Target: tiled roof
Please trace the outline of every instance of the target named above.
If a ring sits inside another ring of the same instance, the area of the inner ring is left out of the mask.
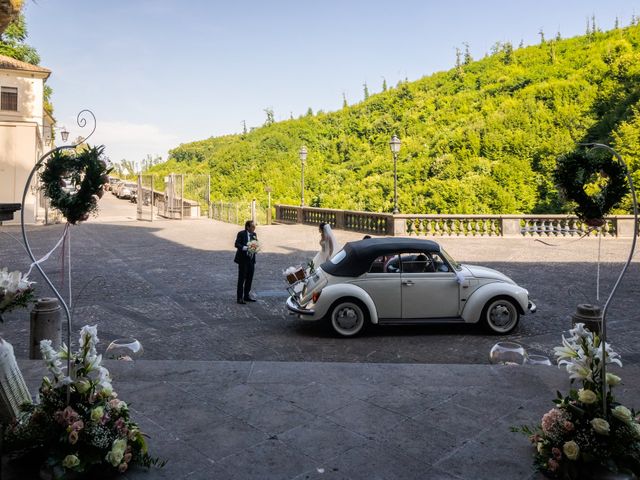
[[[33,72],[44,73],[48,76],[51,72],[51,70],[35,65],[20,61],[11,57],[6,56],[0,54],[0,69],[6,69],[28,71]]]

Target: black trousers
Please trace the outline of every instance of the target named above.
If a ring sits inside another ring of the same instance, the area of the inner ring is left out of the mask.
[[[252,283],[255,267],[255,263],[249,260],[241,261],[238,265],[237,299],[244,299],[249,297],[249,293],[251,289]]]

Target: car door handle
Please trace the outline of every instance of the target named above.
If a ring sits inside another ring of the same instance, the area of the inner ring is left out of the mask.
[[[406,280],[401,282],[403,283],[401,284],[408,286],[413,286],[414,284],[414,282],[410,280]]]

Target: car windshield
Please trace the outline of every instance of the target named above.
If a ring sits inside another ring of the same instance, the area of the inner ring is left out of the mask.
[[[335,264],[336,265],[340,263],[346,256],[346,254],[345,250],[342,250],[340,251],[330,259],[331,263]]]
[[[445,250],[441,248],[440,251],[442,255],[453,268],[457,271],[461,271],[462,269],[461,265],[452,258]]]

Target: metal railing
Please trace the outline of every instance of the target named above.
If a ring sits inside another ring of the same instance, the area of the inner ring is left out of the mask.
[[[599,231],[574,216],[546,214],[534,215],[458,215],[436,214],[397,214],[364,212],[283,205],[275,205],[276,211],[275,220],[280,223],[299,223],[315,225],[325,221],[335,228],[377,235],[401,236],[406,235],[429,236],[522,237],[576,237],[586,235],[596,235]],[[633,215],[606,216],[604,225],[599,228],[600,234],[606,237],[633,237]]]

